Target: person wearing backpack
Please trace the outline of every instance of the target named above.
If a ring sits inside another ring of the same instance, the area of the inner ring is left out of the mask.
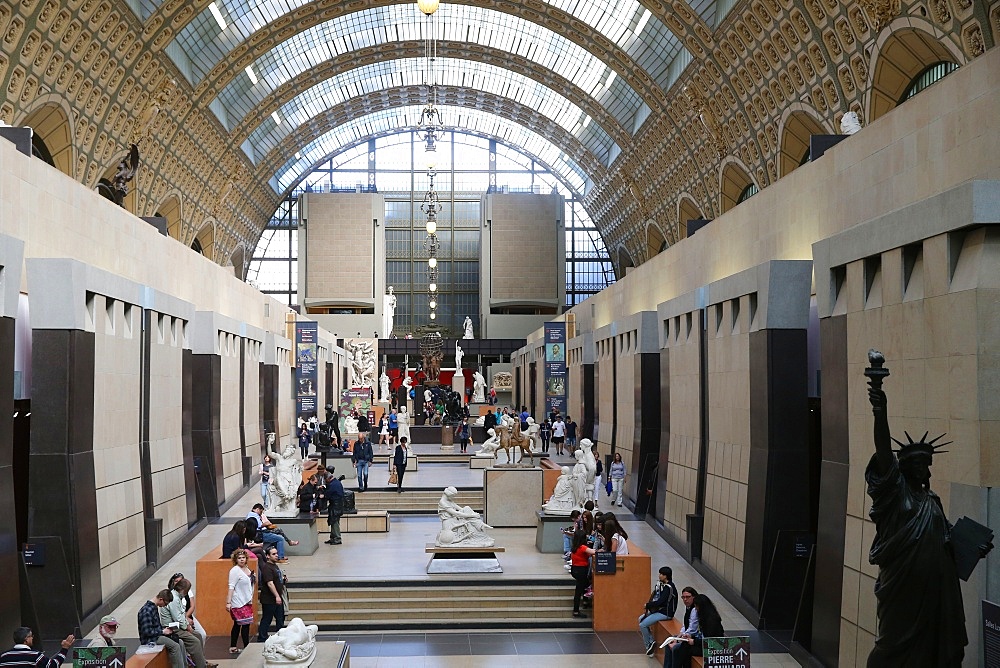
[[[652,656],[655,651],[656,645],[653,634],[652,628],[657,622],[673,618],[677,608],[678,596],[676,587],[672,580],[672,571],[670,567],[664,566],[659,569],[658,582],[654,587],[648,601],[645,605],[644,613],[639,617],[639,629],[642,635],[647,655]]]

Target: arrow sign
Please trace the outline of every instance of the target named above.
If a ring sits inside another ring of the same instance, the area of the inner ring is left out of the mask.
[[[703,645],[704,666],[707,668],[713,666],[724,666],[728,668],[750,668],[749,636],[735,636],[733,637],[704,638]]]

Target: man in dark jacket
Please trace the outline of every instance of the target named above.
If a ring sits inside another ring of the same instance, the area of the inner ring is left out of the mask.
[[[328,522],[330,529],[330,539],[324,542],[327,544],[334,545],[338,545],[342,543],[340,527],[340,519],[343,514],[345,493],[340,479],[336,477],[331,477],[327,482],[326,491],[326,495],[328,515]]]
[[[374,459],[374,455],[372,446],[366,434],[359,425],[359,438],[354,447],[352,453],[352,464],[357,468],[358,484],[358,491],[366,491],[368,487],[369,468]]]
[[[670,567],[664,566],[659,569],[658,582],[655,586],[645,607],[644,613],[639,619],[639,628],[643,638],[647,655],[652,656],[655,651],[655,643],[652,628],[657,622],[673,618],[676,611],[678,596],[676,587],[672,580],[672,571]]]

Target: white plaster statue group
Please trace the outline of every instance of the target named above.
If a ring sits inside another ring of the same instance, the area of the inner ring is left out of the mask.
[[[351,348],[352,355],[351,368],[351,386],[358,388],[364,387],[375,388],[376,357],[373,342],[356,338],[352,343],[348,344]]]
[[[463,322],[463,328],[464,332],[463,339],[474,339],[473,327],[473,323],[470,317],[466,316],[465,320]]]
[[[275,447],[275,434],[270,432],[267,436],[267,449],[273,461],[273,468],[270,476],[269,487],[269,505],[266,511],[269,515],[278,516],[290,516],[299,514],[296,504],[296,494],[301,481],[302,468],[295,444],[290,442],[279,452]]]
[[[547,514],[569,514],[573,509],[582,508],[585,502],[589,500],[594,501],[594,482],[596,474],[596,460],[591,450],[592,442],[588,439],[581,439],[579,448],[574,453],[576,463],[573,468],[563,467],[552,496],[542,507]]]
[[[473,393],[472,402],[477,403],[486,403],[485,395],[486,381],[482,374],[478,370],[473,373]]]
[[[493,528],[483,522],[481,516],[468,506],[460,507],[455,502],[458,493],[455,487],[449,486],[444,490],[438,506],[438,514],[442,524],[435,543],[439,547],[492,547],[495,541],[486,531]]]

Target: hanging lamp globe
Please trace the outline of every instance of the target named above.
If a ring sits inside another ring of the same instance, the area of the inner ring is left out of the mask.
[[[436,315],[435,312],[431,311],[430,315],[430,319],[432,320],[436,319]]]
[[[418,0],[417,5],[421,12],[426,15],[429,16],[436,12],[439,6],[439,0]]]

